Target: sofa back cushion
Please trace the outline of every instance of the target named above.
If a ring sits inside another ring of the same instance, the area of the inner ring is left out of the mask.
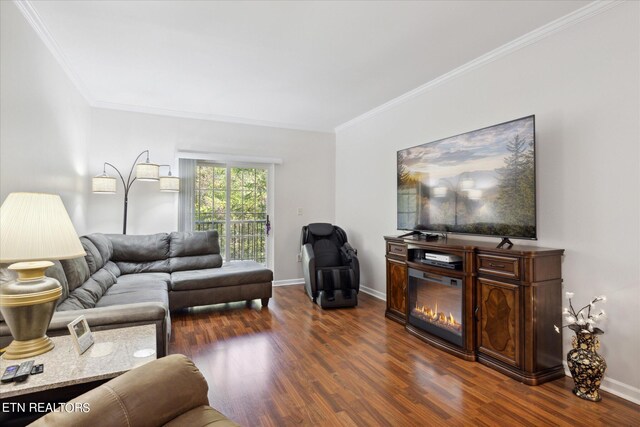
[[[101,268],[108,262],[111,260],[113,253],[113,246],[110,240],[103,234],[96,233],[80,237],[80,240],[85,250],[86,254],[85,258],[89,267],[90,273],[93,274]]]
[[[60,262],[63,268],[68,284],[69,292],[71,292],[82,285],[82,284],[90,278],[90,271],[85,257],[76,258],[67,260],[61,260]]]
[[[222,267],[222,258],[220,254],[219,237],[217,231],[201,231],[199,232],[174,232],[170,234],[170,239],[169,264],[171,272],[189,270],[193,270]]]
[[[60,303],[56,309],[58,311],[74,310],[83,309],[94,308],[99,300],[116,281],[116,277],[106,268],[101,268],[80,286],[69,292],[68,297]]]
[[[85,257],[60,261],[68,282],[68,296],[60,299],[56,310],[60,311],[93,308],[104,294],[116,281],[121,272],[116,264],[111,261],[113,254],[113,246],[110,240],[103,234],[96,233],[80,237],[81,242],[86,253]]]
[[[169,267],[169,235],[164,233],[149,235],[107,235],[108,239],[112,242],[113,250],[112,260],[116,263],[122,274],[130,274],[146,272],[170,272]]]
[[[94,245],[94,243],[85,236],[80,237],[80,241],[86,253],[85,259],[89,268],[90,274],[93,274],[101,268],[102,268],[105,263],[108,259],[105,261],[102,256],[99,249]]]
[[[62,288],[62,293],[61,297],[57,300],[56,305],[58,305],[68,297],[69,293],[69,288],[67,279],[63,268],[60,261],[52,261],[54,265],[45,270],[45,275],[53,278],[57,280],[60,284]]]

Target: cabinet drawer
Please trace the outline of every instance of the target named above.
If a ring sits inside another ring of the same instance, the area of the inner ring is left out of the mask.
[[[494,255],[478,254],[477,257],[478,271],[482,274],[487,274],[519,280],[520,278],[520,259],[513,257],[506,257]]]
[[[387,242],[387,254],[391,255],[395,255],[401,257],[406,257],[407,252],[407,248],[406,245]]]

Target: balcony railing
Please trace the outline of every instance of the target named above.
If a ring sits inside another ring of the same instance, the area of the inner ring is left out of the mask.
[[[204,231],[215,230],[219,233],[221,252],[225,261],[236,260],[253,260],[262,264],[266,264],[266,220],[230,220],[229,251],[228,257],[224,255],[227,238],[225,227],[226,221],[216,221],[196,220],[194,225],[196,231]]]

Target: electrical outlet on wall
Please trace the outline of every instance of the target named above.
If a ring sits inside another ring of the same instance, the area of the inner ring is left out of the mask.
[[[303,214],[303,209],[300,207],[298,207],[297,210],[297,214],[298,216],[302,216]]]
[[[301,253],[298,253],[297,256],[297,262],[301,262],[302,261],[302,257]]]

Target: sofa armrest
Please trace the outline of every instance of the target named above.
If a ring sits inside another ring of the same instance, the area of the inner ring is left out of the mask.
[[[112,306],[78,310],[59,311],[55,312],[50,324],[49,330],[67,330],[67,324],[76,318],[81,315],[85,316],[90,327],[110,326],[109,330],[116,327],[123,327],[133,323],[138,324],[145,322],[151,323],[158,320],[163,320],[167,314],[167,310],[162,303],[148,303],[139,303],[116,305]]]
[[[60,336],[69,334],[67,325],[79,316],[84,315],[90,327],[94,331],[149,324],[156,324],[156,350],[158,358],[167,355],[170,330],[170,321],[167,308],[161,303],[146,302],[78,310],[60,311],[55,312],[47,330],[47,336]],[[0,322],[0,347],[8,345],[11,340],[10,330],[5,322]]]
[[[52,412],[35,421],[32,427],[77,425],[97,427],[126,426],[161,426],[197,407],[208,407],[208,386],[204,378],[192,361],[183,355],[171,355],[145,364],[122,375],[70,401],[68,405],[89,409],[71,412]]]

